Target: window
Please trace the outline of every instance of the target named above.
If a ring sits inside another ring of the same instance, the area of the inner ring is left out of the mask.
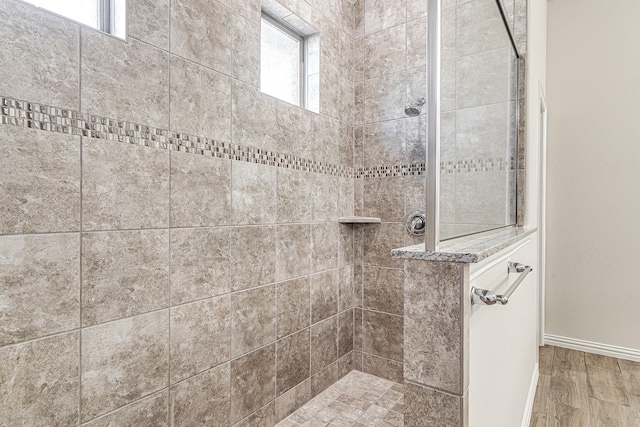
[[[260,89],[264,93],[289,103],[314,111],[319,113],[319,34],[311,27],[296,16],[282,7],[269,9],[269,3],[263,1],[263,10],[261,27]],[[266,12],[281,12],[271,14]]]
[[[29,3],[104,32],[115,35],[124,39],[126,34],[125,26],[126,22],[126,13],[125,0],[23,0]]]

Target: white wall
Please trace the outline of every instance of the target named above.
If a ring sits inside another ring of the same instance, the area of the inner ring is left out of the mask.
[[[640,206],[640,2],[633,0],[553,0],[548,2],[548,85],[547,98],[549,107],[547,233],[547,295],[546,329],[549,334],[640,350]]]

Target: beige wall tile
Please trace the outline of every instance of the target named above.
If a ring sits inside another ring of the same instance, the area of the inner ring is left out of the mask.
[[[406,141],[406,119],[388,121],[366,125],[364,128],[364,167],[388,166],[404,164],[406,157],[405,151]]]
[[[236,357],[275,341],[276,337],[276,285],[271,285],[233,294],[231,298],[232,313],[231,352],[232,357]]]
[[[398,361],[402,361],[404,356],[403,323],[403,317],[367,310],[363,310],[362,348],[364,352],[369,353]]]
[[[2,309],[0,316],[0,346],[29,340],[35,338],[73,329],[79,327],[80,291],[80,234],[56,234],[36,236],[0,236],[0,274]]]
[[[399,383],[403,383],[404,379],[404,364],[401,362],[377,356],[367,353],[363,353],[362,358],[362,371],[367,373]]]
[[[250,226],[248,227],[235,227],[231,229],[230,249],[231,271],[232,291],[243,290],[274,282],[276,269],[276,226]]]
[[[361,294],[360,289],[356,289],[356,284],[354,278],[354,266],[350,265],[339,269],[339,278],[338,289],[339,293],[338,302],[338,310],[341,312],[357,306],[359,298]]]
[[[3,48],[0,57],[3,63],[12,65],[0,68],[0,92],[5,96],[56,106],[61,108],[74,109],[79,108],[79,60],[80,26],[36,7],[12,0],[3,0],[0,9],[0,21],[4,23],[0,29],[0,38],[3,42]],[[46,45],[48,49],[41,49]],[[42,64],[47,64],[45,69]]]
[[[281,280],[308,275],[311,270],[311,230],[309,225],[285,225],[277,227],[276,256],[276,279]]]
[[[406,22],[406,16],[407,4],[406,0],[366,0],[366,1],[365,4],[365,33],[368,34]]]
[[[127,35],[147,43],[164,50],[169,50],[170,0],[129,0],[126,6],[128,10],[128,17],[127,21],[128,31]]]
[[[241,81],[252,85],[258,88],[260,77],[260,25],[249,21],[234,13],[232,20],[232,27],[231,31],[232,41],[232,51],[231,56],[232,66],[232,77]],[[231,2],[234,4],[238,2]]]
[[[80,138],[73,136],[8,126],[1,126],[0,131],[0,178],[2,185],[0,192],[0,234],[18,234],[38,232],[78,231],[80,227]]]
[[[115,143],[106,143],[102,140],[84,139],[83,144],[82,183],[82,205],[83,231],[167,227],[169,223],[169,151],[134,145]]]
[[[316,396],[326,389],[338,380],[338,363],[334,362],[311,377],[311,394],[314,398]]]
[[[462,426],[468,412],[466,398],[459,397],[424,388],[411,383],[405,383],[405,400],[404,413],[405,425],[415,427],[425,427],[437,425],[448,426]]]
[[[182,0],[171,3],[171,27],[170,48],[173,53],[207,67],[228,75],[231,75],[231,27],[228,25],[231,21],[233,13],[216,1],[198,0]]]
[[[87,326],[132,316],[168,307],[169,303],[169,266],[167,262],[169,254],[169,230],[144,230],[142,231],[126,231],[87,233],[82,234],[82,325]]]
[[[231,273],[229,248],[229,228],[196,228],[192,229],[171,229],[171,303],[174,305],[223,294],[230,292],[231,288]]]
[[[171,376],[170,380],[172,384],[211,368],[230,359],[231,323],[230,296],[213,298],[171,308],[170,319],[171,336],[170,341],[170,362]]]
[[[335,268],[338,266],[338,253],[339,231],[339,227],[338,223],[333,222],[329,223],[320,223],[311,225],[311,248],[312,272],[317,272]]]
[[[337,317],[333,316],[319,323],[311,326],[311,373],[315,375],[322,369],[328,366],[337,360]]]
[[[259,89],[253,86],[239,82],[233,82],[232,87],[232,133],[233,143],[249,146],[271,151],[275,151],[277,147],[277,139],[278,135],[276,101],[275,99],[261,93]]]
[[[276,344],[276,395],[280,396],[308,378],[310,373],[310,333],[308,328],[282,339],[278,340]]]
[[[304,277],[280,283],[277,286],[277,337],[281,338],[300,330],[306,328],[310,325],[310,286],[309,277]]]
[[[109,427],[125,425],[140,427],[162,427],[169,426],[168,405],[168,392],[165,390],[144,398],[132,404],[85,424],[88,427]]]
[[[280,396],[276,398],[275,403],[276,421],[281,421],[306,403],[311,399],[311,383],[310,379],[307,379]]]
[[[365,52],[365,79],[370,79],[402,71],[406,69],[407,50],[407,26],[403,22],[402,24],[365,36],[364,46]]]
[[[171,421],[174,426],[204,425],[214,427],[227,427],[229,423],[230,393],[229,377],[230,373],[230,364],[226,363],[175,385],[170,388]]]
[[[404,224],[400,223],[381,223],[383,224],[368,225],[362,228],[367,237],[364,240],[363,250],[364,264],[369,265],[374,265],[393,268],[399,268],[403,265],[399,260],[390,258],[390,251],[395,248],[399,248],[403,246],[403,242]]]
[[[0,405],[3,409],[0,413],[0,423],[7,426],[24,425],[42,425],[61,426],[78,425],[78,400],[79,388],[78,373],[79,351],[79,333],[73,332],[26,343],[0,348]]]
[[[213,226],[225,225],[229,223],[231,210],[231,160],[206,156],[202,156],[172,151],[171,155],[171,227]]]
[[[353,350],[354,321],[353,316],[353,310],[352,309],[342,312],[338,316],[338,358],[341,358],[349,353]]]
[[[169,123],[169,55],[165,52],[135,39],[121,40],[115,37],[106,37],[101,32],[82,27],[81,74],[82,79],[81,98],[83,111],[104,116],[167,129]],[[112,53],[118,51],[118,56]]]
[[[271,427],[276,424],[275,415],[275,403],[276,402],[272,401],[238,423],[233,426],[236,427]]]
[[[168,309],[88,328],[82,330],[82,356],[81,365],[82,397],[82,421],[87,421],[132,402],[153,392],[160,390],[168,385],[169,335]]]
[[[232,215],[234,224],[255,224],[274,223],[276,218],[276,167],[238,161],[232,161]]]
[[[309,172],[305,172],[292,169],[282,168],[277,168],[277,219],[278,223],[294,223],[307,222],[311,221],[313,212],[312,211],[310,187],[310,179],[312,176]]]
[[[404,291],[403,286],[404,274],[404,270],[375,267],[373,266],[363,266],[364,275],[363,282],[363,308],[398,315],[404,315]]]
[[[200,65],[172,55],[170,62],[171,77],[170,96],[171,126],[173,130],[210,138],[227,142],[231,140],[231,83],[229,77]]]
[[[230,420],[232,424],[237,422],[254,412],[275,398],[275,343],[244,356],[231,362],[231,401]]]
[[[311,275],[311,323],[314,324],[338,313],[338,297],[339,271],[336,269],[317,274]]]
[[[364,191],[363,194],[363,215],[372,217],[381,218],[382,221],[393,221],[397,222],[404,221],[405,217],[404,194],[404,185],[407,177],[401,176],[397,177],[369,178],[363,178]]]

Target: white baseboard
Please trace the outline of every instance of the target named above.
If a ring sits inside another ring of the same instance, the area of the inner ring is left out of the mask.
[[[546,334],[545,337],[545,344],[548,345],[560,347],[587,352],[622,359],[640,362],[640,350],[627,348],[592,342],[565,337]]]
[[[539,376],[539,366],[537,362],[534,367],[533,373],[531,379],[530,386],[526,403],[525,410],[522,423],[522,427],[529,427],[532,414],[535,397]]]

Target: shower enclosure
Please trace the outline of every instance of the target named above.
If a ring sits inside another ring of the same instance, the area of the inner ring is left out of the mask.
[[[518,84],[520,57],[511,29],[506,10],[501,0],[477,0],[442,9],[441,1],[428,1],[428,102],[427,181],[427,220],[426,249],[436,251],[441,241],[494,229],[515,225],[518,217]]]

